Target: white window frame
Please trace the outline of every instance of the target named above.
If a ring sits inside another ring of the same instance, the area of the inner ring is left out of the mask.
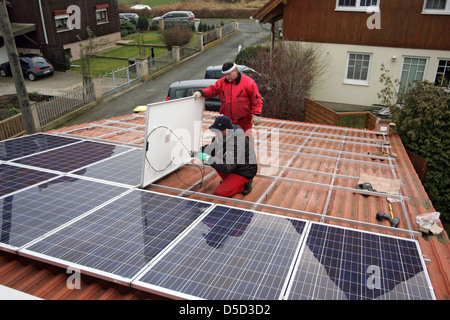
[[[362,52],[348,52],[347,54],[347,58],[345,72],[344,84],[358,85],[363,86],[367,86],[369,85],[370,73],[372,65],[373,58],[373,54],[372,53]],[[353,54],[357,54],[369,56],[369,64],[367,72],[367,80],[350,79],[346,76],[348,76],[348,72],[350,59],[350,55],[352,55]]]
[[[361,12],[370,13],[379,12],[380,8],[380,0],[377,1],[377,5],[375,6],[361,6],[360,4],[360,0],[356,0],[355,5],[356,6],[340,6],[339,4],[339,0],[336,0],[336,6],[335,11],[346,11]]]
[[[450,68],[450,58],[438,58],[437,61],[437,66],[436,71],[434,77],[434,82],[436,86],[436,79],[440,73],[438,73],[439,69],[439,63],[442,61],[446,61],[446,66],[444,68],[444,76],[445,74],[445,69]],[[443,87],[445,88],[450,89],[450,79],[448,79],[448,83],[447,87]],[[439,85],[437,86],[442,87],[444,86]]]
[[[63,14],[55,15],[54,20],[55,18],[55,24],[57,32],[58,33],[62,32],[71,31],[71,29],[67,26],[68,24],[69,14],[65,13],[67,14]],[[58,29],[58,20],[65,20],[66,28]]]
[[[422,14],[426,14],[445,15],[450,15],[450,0],[446,0],[446,4],[444,9],[427,9],[426,6],[428,0],[424,0]]]
[[[97,25],[99,25],[109,23],[109,17],[108,13],[107,8],[101,8],[103,9],[99,9],[95,10],[96,21]],[[106,20],[104,21],[99,21],[97,18],[97,14],[101,12],[105,12],[105,14]]]

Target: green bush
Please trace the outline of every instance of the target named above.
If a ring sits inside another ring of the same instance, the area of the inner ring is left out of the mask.
[[[148,18],[144,16],[140,16],[138,20],[136,26],[137,24],[137,29],[141,31],[147,31],[149,28],[149,22]]]
[[[130,21],[125,21],[120,23],[120,29],[121,37],[124,37],[130,34],[132,34],[136,32],[137,30],[136,24]]]
[[[450,94],[443,89],[429,82],[416,82],[399,94],[397,101],[401,101],[402,105],[394,104],[390,107],[392,115],[392,119],[396,124],[396,129],[404,144],[405,148],[420,156],[428,161],[428,165],[427,172],[425,177],[424,186],[432,202],[435,209],[440,212],[443,220],[450,221],[450,130]]]

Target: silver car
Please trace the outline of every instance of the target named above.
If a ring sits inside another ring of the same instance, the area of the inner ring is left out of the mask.
[[[163,19],[166,26],[169,25],[179,25],[183,26],[188,27],[194,24],[195,19],[195,15],[190,11],[170,11],[159,17],[156,17],[152,19],[150,23],[150,27],[154,27],[159,28],[159,22],[162,18]]]

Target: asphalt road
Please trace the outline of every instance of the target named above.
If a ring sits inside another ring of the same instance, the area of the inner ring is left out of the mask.
[[[147,81],[130,90],[118,95],[111,99],[99,105],[93,110],[72,122],[67,125],[80,124],[125,115],[131,114],[136,106],[163,101],[165,100],[168,90],[169,85],[175,81],[204,78],[204,74],[207,67],[211,65],[220,65],[227,61],[234,61],[238,52],[239,44],[244,48],[263,44],[267,39],[270,29],[269,25],[262,26],[254,21],[247,21],[243,22],[239,22],[238,32],[212,47],[182,63],[178,66],[164,73],[153,79]]]

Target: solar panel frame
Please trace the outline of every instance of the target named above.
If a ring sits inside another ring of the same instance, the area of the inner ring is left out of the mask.
[[[171,298],[188,299],[279,299],[285,291],[289,275],[294,265],[295,257],[299,250],[302,242],[303,232],[308,221],[293,218],[220,205],[216,205],[206,217],[175,243],[132,283],[134,287],[147,291],[157,293]],[[211,224],[216,209],[223,210],[224,207],[230,212],[252,214],[251,218],[247,217],[228,220],[238,226],[250,218],[250,221],[244,230],[236,230],[232,227],[222,233],[212,233],[217,228],[226,228],[226,218],[220,218],[215,224]],[[226,241],[231,243],[222,246],[222,237],[228,236]],[[191,273],[188,279],[180,275]],[[235,232],[240,236],[229,237]]]
[[[426,267],[417,240],[379,234],[371,232],[324,224],[311,221],[292,276],[292,280],[288,287],[284,299],[359,299],[390,299],[394,300],[417,299],[436,299]],[[322,234],[319,229],[327,229],[327,235]],[[402,261],[408,258],[407,269]],[[339,234],[337,230],[347,235]]]
[[[0,248],[14,252],[53,231],[67,224],[93,209],[103,204],[107,201],[126,191],[126,188],[65,176],[59,176],[21,190],[12,195],[8,195],[0,198],[3,202],[3,209],[8,208],[0,217],[2,237],[0,244]]]
[[[111,144],[89,141],[85,140],[74,144],[32,155],[13,160],[13,162],[18,164],[56,171],[67,173],[98,162],[129,150],[129,147],[121,146]],[[106,152],[110,153],[105,155]]]
[[[76,169],[71,172],[72,174],[90,178],[104,180],[102,181],[117,183],[127,185],[131,187],[138,187],[141,181],[142,169],[142,163],[141,159],[143,151],[142,149],[134,148],[130,148],[130,150],[124,152],[102,160],[96,163],[90,164],[82,168]]]
[[[42,133],[37,133],[31,135],[0,141],[0,160],[8,161],[40,153],[82,141],[80,139],[58,136]],[[7,156],[8,148],[11,155]]]
[[[18,191],[52,178],[56,177],[57,175],[52,173],[16,166],[10,165],[5,163],[0,165],[0,198],[9,194],[13,194]]]
[[[211,203],[129,188],[127,192],[67,225],[20,249],[19,254],[64,267],[71,267],[80,270],[84,273],[123,284],[129,284],[135,276],[157,256],[190,225],[203,216],[212,205]],[[136,197],[140,197],[142,202],[133,209],[127,205],[137,204]],[[150,214],[145,219],[140,215],[144,209]],[[183,206],[188,205],[187,211]],[[127,208],[126,213],[122,208]],[[148,210],[147,205],[152,207]],[[151,247],[147,248],[150,243]]]

